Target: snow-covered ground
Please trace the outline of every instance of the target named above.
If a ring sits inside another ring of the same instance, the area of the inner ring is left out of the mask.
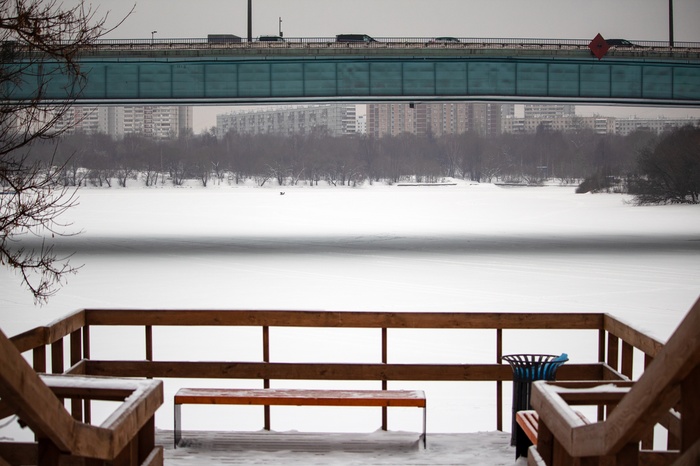
[[[59,250],[74,253],[72,263],[85,265],[46,306],[36,308],[15,273],[0,268],[0,327],[10,336],[85,307],[262,309],[490,312],[608,312],[665,341],[700,293],[700,206],[633,206],[627,196],[608,194],[576,195],[573,187],[505,187],[460,182],[455,186],[420,187],[375,185],[358,188],[297,187],[267,188],[252,187],[81,189],[80,205],[66,215],[80,235],[57,239]],[[428,432],[470,432],[495,429],[492,383],[480,389],[478,383],[446,389],[442,386],[407,384],[407,388],[425,388],[431,401]],[[422,357],[458,362],[492,358],[492,337],[480,335],[469,341],[458,335],[433,337],[407,332],[398,337],[396,359],[419,361]],[[568,352],[573,362],[579,357],[568,335],[527,343],[506,334],[504,352]],[[279,429],[321,429],[356,430],[355,421],[331,427],[327,418],[314,424],[313,415],[277,415]],[[279,333],[274,339],[287,344],[285,357],[313,360],[324,358],[304,335]],[[185,413],[185,428],[217,429],[209,414],[198,415]],[[366,337],[369,345],[376,345],[376,337],[351,333],[322,338],[352,345]],[[158,428],[171,429],[172,408],[164,405],[157,420]],[[209,337],[189,342],[188,350],[210,352]],[[166,343],[155,357],[164,359],[179,350],[174,340]],[[406,430],[418,430],[419,420],[410,419]],[[166,385],[166,400],[170,400],[175,384]],[[468,417],[459,411],[465,403],[470,403]],[[338,419],[356,415],[341,410]],[[376,429],[375,421],[362,429]]]

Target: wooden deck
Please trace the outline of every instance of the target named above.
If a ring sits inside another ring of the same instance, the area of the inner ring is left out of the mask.
[[[312,433],[263,431],[253,432],[232,432],[186,431],[181,448],[173,449],[173,431],[157,430],[155,443],[163,446],[166,466],[221,465],[237,464],[276,465],[341,465],[346,464],[381,465],[442,465],[469,464],[473,466],[497,466],[514,464],[514,447],[510,447],[510,434],[501,432],[450,434],[431,433],[427,449],[423,449],[417,432],[380,431],[369,433]]]

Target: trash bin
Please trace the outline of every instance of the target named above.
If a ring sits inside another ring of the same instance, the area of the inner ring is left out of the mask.
[[[564,353],[558,356],[543,354],[518,354],[506,355],[501,358],[508,362],[513,370],[512,425],[511,445],[516,447],[516,456],[527,456],[527,449],[529,445],[529,439],[522,433],[518,436],[519,427],[516,423],[516,411],[531,409],[530,401],[531,385],[533,381],[542,380],[555,380],[557,369],[568,360],[568,355]]]

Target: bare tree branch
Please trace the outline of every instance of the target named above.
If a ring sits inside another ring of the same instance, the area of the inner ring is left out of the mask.
[[[17,270],[23,282],[33,295],[36,302],[43,303],[58,290],[68,274],[75,273],[77,269],[71,265],[68,257],[58,257],[51,246],[43,242],[40,248],[29,249],[22,246],[22,238],[30,235],[55,237],[68,234],[58,218],[77,203],[76,191],[61,186],[60,179],[64,164],[32,157],[29,147],[35,141],[57,138],[71,126],[64,126],[57,130],[56,124],[70,109],[86,84],[86,75],[81,71],[78,59],[81,50],[112,30],[106,27],[107,16],[98,17],[92,7],[82,1],[73,7],[66,7],[56,0],[0,0],[0,264]],[[59,100],[48,100],[47,93],[49,83],[60,82],[66,94]],[[27,93],[17,93],[23,89],[32,89],[26,98]]]

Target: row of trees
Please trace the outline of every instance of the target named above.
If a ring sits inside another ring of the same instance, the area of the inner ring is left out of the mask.
[[[437,137],[406,134],[378,139],[367,137],[332,137],[322,132],[304,136],[250,135],[230,133],[220,140],[210,133],[182,137],[176,140],[157,141],[133,135],[115,141],[105,135],[76,134],[34,146],[30,156],[61,165],[63,185],[125,186],[138,175],[147,186],[168,182],[178,186],[188,179],[196,179],[205,186],[213,182],[238,182],[253,179],[261,186],[272,181],[282,186],[303,183],[316,186],[321,180],[333,185],[353,186],[366,182],[396,183],[401,181],[432,182],[448,177],[490,182],[494,181],[535,184],[549,178],[571,183],[596,173],[606,177],[619,177],[635,172],[639,152],[655,145],[658,139],[654,133],[639,132],[626,136],[598,135],[590,131],[563,133],[542,130],[532,135],[504,135],[485,137],[470,133]]]

